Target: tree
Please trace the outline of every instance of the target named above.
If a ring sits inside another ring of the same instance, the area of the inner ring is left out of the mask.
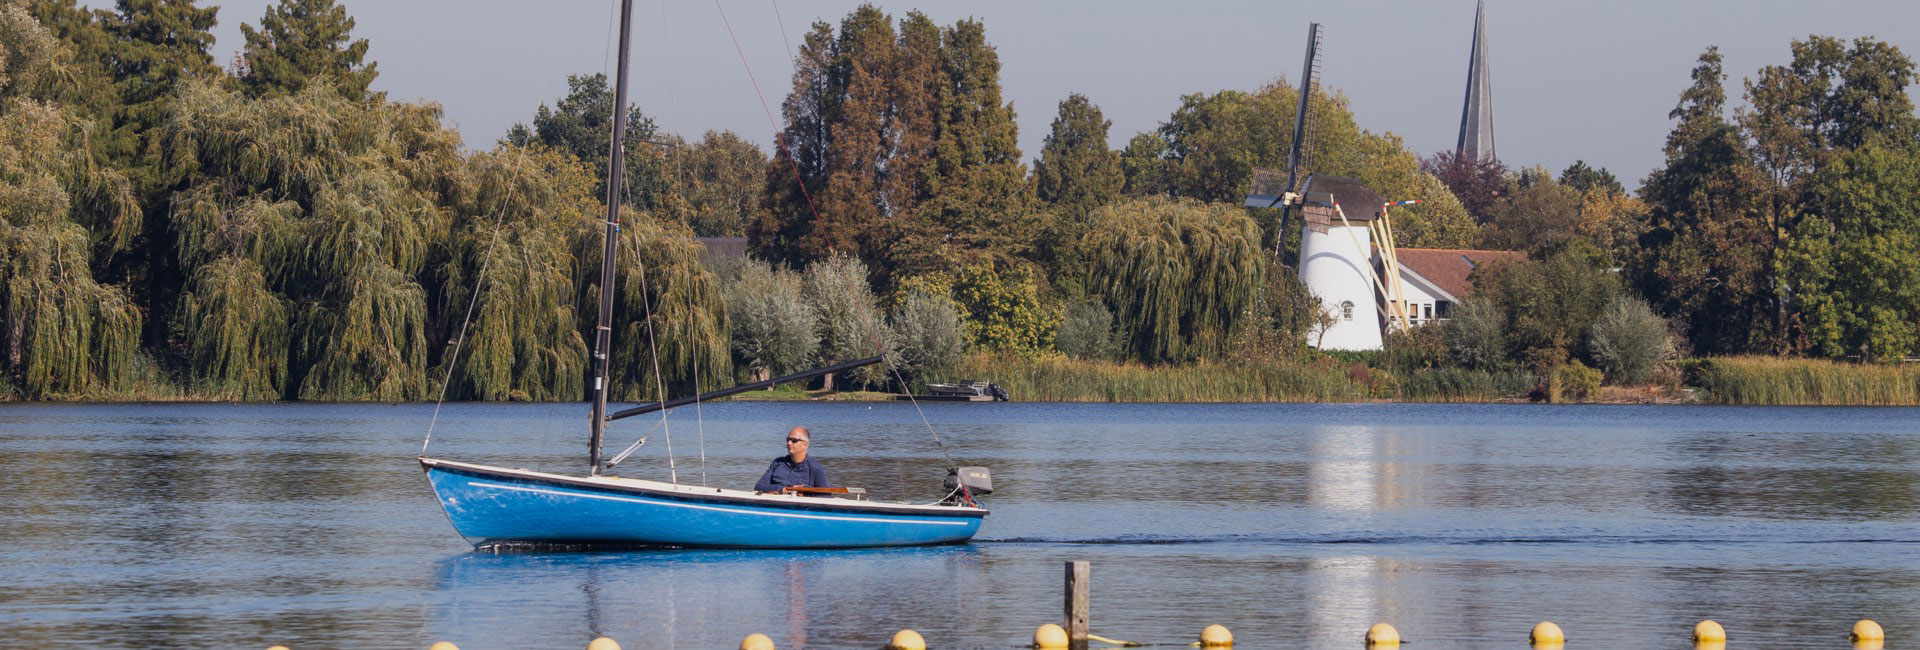
[[[1496,159],[1458,156],[1452,151],[1440,151],[1421,161],[1421,170],[1438,178],[1450,189],[1467,213],[1480,223],[1486,223],[1493,220],[1506,186],[1507,167]]]
[[[1052,210],[1049,227],[1042,234],[1034,255],[1049,270],[1054,284],[1069,284],[1079,291],[1078,283],[1084,275],[1084,262],[1073,255],[1074,245],[1086,232],[1091,211],[1120,197],[1125,181],[1119,153],[1107,148],[1108,130],[1111,124],[1085,96],[1075,93],[1059,104],[1059,111],[1044,142],[1040,158],[1034,162],[1036,196]]]
[[[911,290],[895,307],[890,320],[895,346],[894,367],[908,380],[919,382],[944,375],[958,365],[966,347],[957,306],[949,297]]]
[[[1626,194],[1625,189],[1613,174],[1603,167],[1597,169],[1590,167],[1582,160],[1578,160],[1561,172],[1558,182],[1583,194],[1599,193],[1609,196]]]
[[[1494,207],[1492,218],[1483,234],[1482,247],[1494,249],[1550,252],[1583,235],[1582,218],[1583,196],[1572,188],[1557,182],[1543,168],[1529,168],[1511,180],[1505,199]]]
[[[91,237],[87,227],[89,194],[97,191],[105,202],[131,206],[134,201],[125,179],[114,170],[95,167],[85,144],[94,125],[73,110],[52,101],[48,77],[61,72],[55,59],[66,54],[55,35],[14,4],[0,4],[0,393],[17,393],[28,398],[77,397],[124,389],[131,383],[143,316],[126,290],[97,281],[90,266]]]
[[[1155,194],[1239,204],[1251,187],[1254,167],[1284,169],[1292,142],[1291,123],[1298,99],[1297,90],[1280,81],[1251,92],[1227,90],[1210,95],[1199,93],[1182,97],[1182,104],[1155,133],[1136,136],[1121,156],[1128,194],[1139,196]],[[1409,237],[1401,245],[1461,244],[1471,239],[1474,230],[1457,200],[1442,188],[1424,179],[1418,160],[1397,135],[1371,133],[1355,124],[1345,96],[1317,93],[1310,98],[1309,131],[1313,136],[1303,152],[1305,172],[1355,177],[1391,199],[1422,199],[1424,203],[1394,210],[1396,222]],[[1276,236],[1295,236],[1276,232],[1279,210],[1256,210],[1255,217],[1263,229],[1263,245],[1272,246]]]
[[[1640,238],[1641,256],[1629,263],[1638,292],[1651,300],[1656,311],[1681,320],[1693,349],[1705,354],[1738,353],[1765,345],[1774,315],[1767,248],[1772,237],[1764,213],[1765,192],[1759,170],[1739,129],[1725,119],[1721,55],[1711,46],[1701,55],[1692,75],[1694,81],[1668,116],[1678,122],[1666,140],[1666,167],[1652,171],[1640,191],[1649,206],[1648,223]]]
[[[1766,241],[1767,267],[1773,275],[1773,348],[1783,350],[1790,335],[1808,341],[1809,332],[1786,332],[1798,296],[1792,284],[1778,277],[1786,263],[1782,251],[1794,245],[1789,235],[1801,231],[1798,222],[1807,212],[1815,173],[1852,149],[1879,144],[1903,146],[1920,134],[1920,122],[1904,89],[1914,81],[1914,63],[1896,48],[1868,37],[1855,40],[1851,49],[1840,39],[1815,35],[1791,45],[1793,60],[1788,66],[1767,66],[1745,83],[1749,107],[1739,111],[1736,118],[1751,140],[1755,163],[1764,176],[1765,212],[1770,236]]]
[[[749,260],[735,281],[727,284],[724,293],[727,304],[732,345],[737,367],[748,369],[756,380],[803,370],[815,350],[818,317],[803,298],[801,276],[793,271],[774,268],[763,262]]]
[[[1449,341],[1456,356],[1480,368],[1497,362],[1488,358],[1492,340],[1506,341],[1505,362],[1519,362],[1542,373],[1583,351],[1592,325],[1622,290],[1603,253],[1589,244],[1578,240],[1540,260],[1489,263],[1476,269],[1471,277],[1475,290],[1473,301],[1484,300],[1494,314],[1460,314],[1455,318],[1466,320]],[[1496,325],[1500,335],[1496,337],[1488,331]],[[1490,316],[1494,325],[1478,320]]]
[[[1269,255],[1260,245],[1259,230],[1238,206],[1157,197],[1107,205],[1095,212],[1094,226],[1081,242],[1091,263],[1089,290],[1113,306],[1127,355],[1151,363],[1181,362],[1220,355],[1249,316],[1258,296],[1264,291]]]
[[[1088,360],[1108,360],[1114,356],[1113,318],[1111,311],[1097,298],[1088,297],[1069,303],[1055,333],[1054,347],[1070,358]]]
[[[550,108],[543,103],[536,111],[531,128],[518,123],[508,131],[506,142],[519,147],[539,143],[574,155],[592,165],[596,178],[600,179],[594,190],[594,196],[605,196],[605,182],[612,138],[611,131],[615,99],[604,72],[590,75],[568,75],[569,92]],[[671,201],[663,154],[651,143],[658,133],[654,122],[635,107],[629,107],[624,158],[626,166],[623,177],[625,204],[643,212],[659,211]]]
[[[819,363],[828,365],[889,353],[893,349],[890,331],[867,283],[868,270],[856,257],[837,255],[809,266],[803,277],[803,295],[814,310],[820,343],[816,353]],[[879,386],[887,384],[886,364],[875,364],[849,371],[854,382],[870,386]],[[831,391],[835,384],[830,374],[823,383]]]
[[[297,93],[309,84],[323,79],[345,98],[356,101],[367,99],[367,88],[378,75],[377,64],[363,62],[369,43],[364,39],[352,40],[350,33],[356,22],[333,0],[282,0],[267,9],[257,29],[244,23],[239,27],[246,42],[241,57],[245,67],[238,76],[252,97]]]
[[[719,132],[707,131],[699,143],[671,149],[667,163],[674,178],[673,188],[686,200],[690,224],[697,236],[744,236],[748,225],[758,220],[763,209],[760,199],[767,158],[756,146],[730,131]]]
[[[1107,148],[1107,138],[1111,121],[1104,118],[1099,108],[1082,95],[1075,93],[1059,103],[1058,113],[1044,142],[1040,158],[1034,162],[1037,197],[1077,223],[1084,223],[1085,216],[1094,209],[1117,198],[1125,182],[1118,153]]]
[[[1636,297],[1624,295],[1615,299],[1593,324],[1588,339],[1589,351],[1599,367],[1618,385],[1635,385],[1645,383],[1654,370],[1672,350],[1667,323],[1655,314],[1646,303]]]
[[[1913,144],[1900,148],[1872,145],[1842,155],[1815,174],[1806,217],[1801,220],[1783,260],[1784,272],[1796,293],[1801,347],[1811,353],[1834,358],[1856,355],[1872,359],[1899,359],[1920,350],[1920,260],[1920,180],[1920,153]]]

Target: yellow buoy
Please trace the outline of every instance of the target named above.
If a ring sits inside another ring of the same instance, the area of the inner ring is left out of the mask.
[[[276,645],[275,646],[271,646],[266,650],[290,650],[286,646]]]
[[[587,650],[621,650],[619,644],[611,638],[602,636],[594,639],[587,645]]]
[[[1693,633],[1693,640],[1710,642],[1717,641],[1725,641],[1727,637],[1724,628],[1716,622],[1711,620],[1704,620],[1696,624]]]
[[[1530,642],[1536,645],[1558,643],[1564,643],[1565,637],[1562,630],[1557,624],[1550,622],[1541,622],[1532,629],[1529,638]]]
[[[1852,650],[1885,650],[1885,640],[1857,640],[1852,642]]]
[[[1862,619],[1854,624],[1849,636],[1849,640],[1860,641],[1884,640],[1884,631],[1878,623],[1869,619]]]
[[[754,633],[744,638],[739,647],[739,650],[775,650],[775,646],[772,640],[764,634]]]
[[[1365,640],[1368,645],[1385,646],[1396,646],[1401,643],[1401,637],[1394,627],[1385,623],[1376,623],[1367,630]]]
[[[914,630],[904,628],[895,634],[887,647],[891,650],[926,650],[926,643],[922,636]]]
[[[1037,648],[1046,649],[1065,648],[1069,647],[1069,640],[1066,631],[1058,624],[1048,623],[1037,628],[1033,637],[1033,646]]]
[[[1696,641],[1694,645],[1694,650],[1726,650],[1727,645],[1726,641]]]
[[[430,646],[428,650],[459,650],[455,644],[445,641],[439,641]]]
[[[1199,641],[1202,647],[1229,647],[1233,645],[1233,637],[1229,629],[1222,625],[1212,624],[1202,630]]]

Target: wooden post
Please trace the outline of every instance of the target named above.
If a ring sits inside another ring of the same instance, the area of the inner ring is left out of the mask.
[[[1088,640],[1089,630],[1089,582],[1090,566],[1088,561],[1066,561],[1065,566],[1065,627],[1070,645],[1075,648],[1085,648]]]

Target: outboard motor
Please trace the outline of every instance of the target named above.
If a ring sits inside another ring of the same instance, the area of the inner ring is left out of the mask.
[[[981,466],[965,466],[949,468],[944,484],[950,494],[949,500],[960,502],[971,502],[971,497],[987,496],[993,492],[992,482],[988,468]]]

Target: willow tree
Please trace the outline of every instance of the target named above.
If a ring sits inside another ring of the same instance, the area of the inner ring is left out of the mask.
[[[1092,228],[1080,243],[1090,264],[1088,292],[1103,296],[1113,308],[1122,336],[1122,348],[1134,357],[1146,362],[1180,362],[1221,354],[1265,288],[1267,256],[1262,252],[1259,230],[1241,208],[1225,204],[1203,204],[1193,200],[1152,198],[1112,204],[1094,211]]]
[[[548,148],[504,148],[472,158],[475,181],[473,194],[455,216],[455,226],[447,242],[448,254],[437,269],[442,324],[436,329],[449,341],[431,378],[445,376],[448,362],[454,364],[446,397],[452,399],[576,401],[584,396],[588,354],[576,308],[574,279],[579,269],[571,250],[576,226],[600,211],[590,193],[595,183],[590,165]],[[468,306],[474,307],[471,323],[465,321]]]
[[[681,397],[727,384],[732,372],[725,302],[713,274],[699,262],[701,247],[684,224],[664,222],[645,213],[623,212],[618,245],[613,310],[613,349],[609,357],[610,398],[623,401],[651,401]],[[597,320],[603,229],[600,214],[574,223],[572,249],[580,267],[575,280],[578,315],[583,328],[592,327]],[[591,330],[582,329],[582,335],[590,339]]]
[[[457,135],[440,127],[438,108],[405,104],[352,102],[325,86],[313,86],[298,94],[253,100],[211,84],[191,84],[180,92],[160,136],[170,173],[183,180],[171,211],[181,264],[195,293],[183,300],[180,324],[194,359],[219,358],[209,347],[238,351],[224,364],[195,365],[190,371],[195,384],[247,395],[272,394],[309,399],[413,400],[427,396],[426,294],[418,280],[427,263],[430,242],[445,235],[452,204],[467,191]],[[210,283],[201,276],[234,268],[228,257],[257,263],[268,291],[242,282]],[[271,333],[275,297],[288,303],[287,344]],[[272,386],[272,367],[283,362],[289,368],[282,385]],[[214,323],[222,325],[216,334],[203,331]]]
[[[816,355],[823,366],[891,352],[891,333],[867,281],[868,270],[865,264],[850,256],[836,255],[808,266],[803,278],[803,295],[816,312],[820,342]],[[873,364],[850,371],[849,375],[857,382],[871,386],[884,385],[887,381],[885,364]],[[833,378],[830,374],[825,381],[825,388],[833,389]]]
[[[101,222],[102,209],[122,215],[138,213],[124,176],[96,165],[84,144],[95,125],[64,106],[48,101],[48,78],[64,72],[55,60],[64,53],[60,44],[16,3],[0,3],[0,395],[11,386],[26,397],[77,396],[124,388],[131,382],[142,318],[126,291],[95,282],[89,260],[98,238],[85,224]]]

